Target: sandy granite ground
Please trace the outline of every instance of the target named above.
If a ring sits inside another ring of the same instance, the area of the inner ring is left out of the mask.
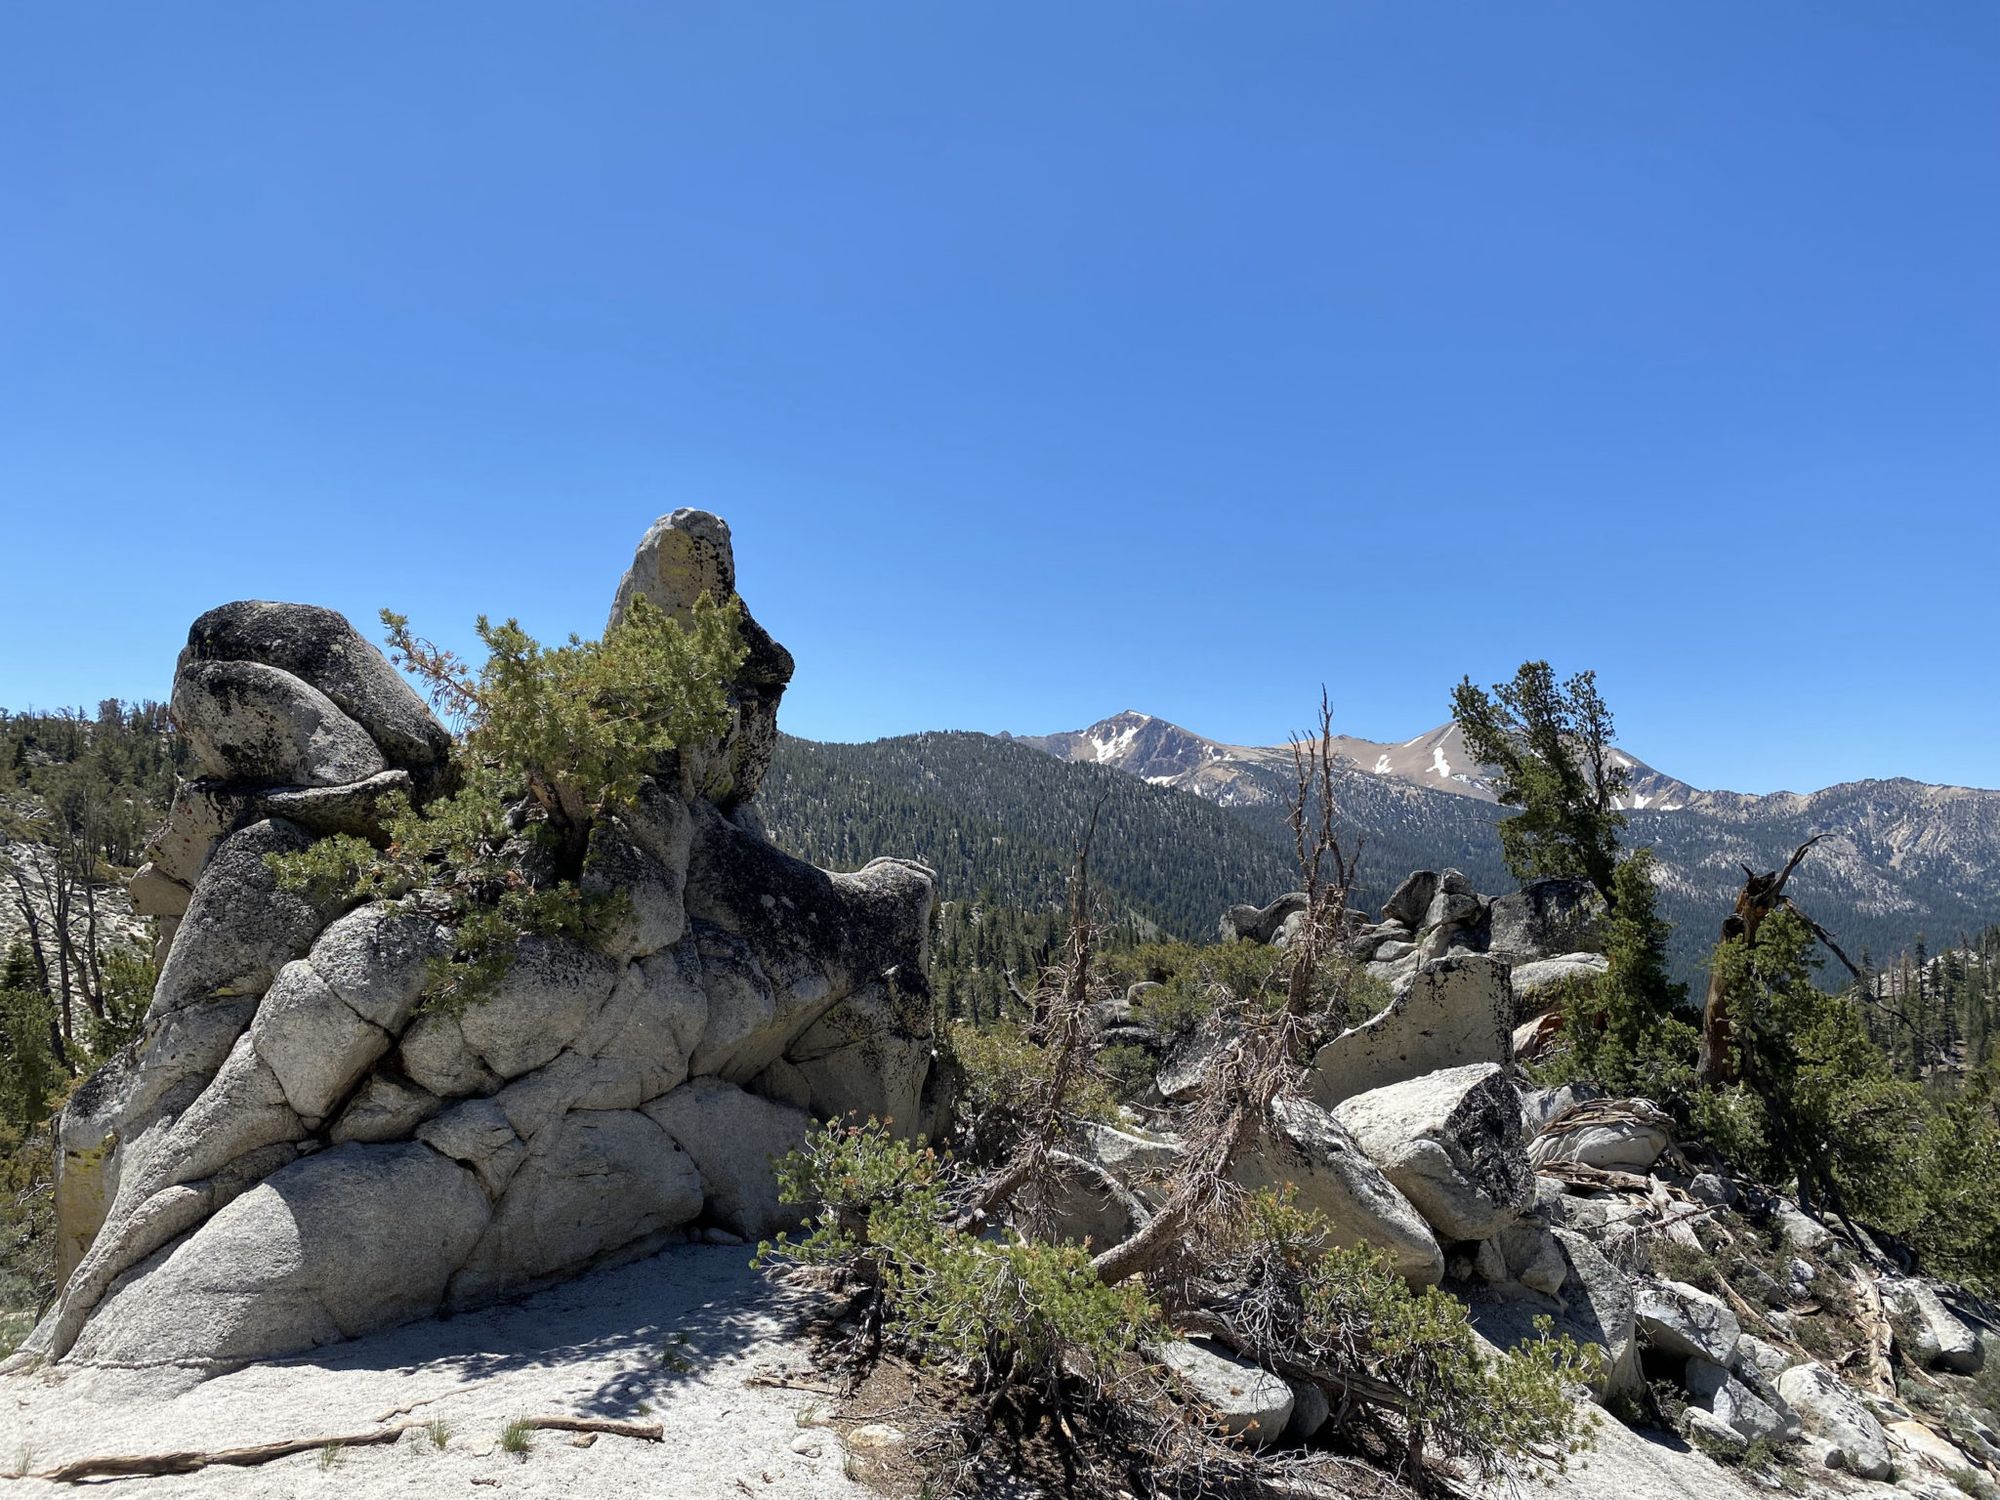
[[[365,1431],[386,1423],[441,1419],[451,1430],[443,1452],[415,1433],[395,1445],[350,1449],[330,1463],[314,1452],[255,1468],[209,1468],[192,1475],[94,1484],[90,1489],[149,1497],[508,1495],[566,1497],[853,1497],[868,1493],[844,1476],[840,1438],[812,1425],[821,1398],[746,1380],[799,1373],[798,1345],[785,1339],[800,1305],[747,1266],[748,1248],[687,1246],[564,1285],[513,1305],[407,1327],[204,1380],[180,1370],[65,1370],[0,1379],[0,1472],[43,1469],[84,1455],[230,1447],[307,1436]],[[572,1415],[662,1423],[666,1441],[656,1444],[607,1435],[579,1448],[565,1432],[539,1432],[524,1459],[500,1451],[500,1429],[520,1415]],[[26,1479],[0,1482],[0,1492],[24,1497],[78,1493],[77,1488]]]

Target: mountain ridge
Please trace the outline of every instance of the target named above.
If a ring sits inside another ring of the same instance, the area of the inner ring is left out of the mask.
[[[1291,884],[1287,812],[1296,785],[1289,747],[1230,747],[1149,715],[1126,712],[1079,731],[1050,736],[926,735],[837,747],[793,740],[768,788],[772,828],[813,858],[838,863],[858,818],[881,847],[897,846],[901,822],[913,855],[954,867],[961,883],[977,881],[996,822],[1015,824],[1009,892],[1039,905],[1055,899],[1076,829],[1073,811],[1108,770],[1148,787],[1157,795],[1130,804],[1131,828],[1145,852],[1135,852],[1131,907],[1180,936],[1205,936],[1211,917],[1236,901],[1265,901]],[[1941,945],[2000,917],[2000,793],[1895,778],[1843,783],[1813,793],[1702,792],[1629,757],[1657,781],[1636,784],[1647,805],[1630,808],[1625,843],[1654,847],[1677,976],[1695,984],[1746,867],[1772,870],[1812,834],[1829,834],[1794,876],[1793,893],[1853,954],[1897,952],[1922,935]],[[1340,821],[1361,844],[1360,905],[1378,904],[1410,869],[1459,867],[1482,892],[1499,893],[1517,884],[1503,866],[1496,825],[1508,814],[1453,756],[1458,744],[1432,731],[1403,743],[1404,761],[1434,766],[1440,749],[1451,787],[1374,768],[1389,747],[1348,737],[1334,776]],[[1172,793],[1210,804],[1256,832],[1277,863],[1244,849],[1228,828],[1175,809]],[[1160,859],[1174,868],[1175,891],[1139,889],[1145,864]],[[922,804],[907,816],[877,804],[886,788]],[[1033,757],[1082,779],[1034,774]]]
[[[997,737],[1028,744],[1064,759],[1112,765],[1150,781],[1201,790],[1228,778],[1226,767],[1239,764],[1290,765],[1291,743],[1249,747],[1207,737],[1164,718],[1127,708],[1080,730],[1034,735],[1003,733]],[[1492,781],[1467,750],[1457,724],[1448,721],[1402,741],[1375,741],[1352,735],[1334,735],[1335,756],[1352,769],[1488,802],[1498,801]],[[1702,789],[1658,769],[1622,748],[1614,748],[1613,755],[1627,772],[1630,790],[1618,803],[1625,810],[1677,811],[1710,799],[1812,796],[1783,790],[1766,794]]]

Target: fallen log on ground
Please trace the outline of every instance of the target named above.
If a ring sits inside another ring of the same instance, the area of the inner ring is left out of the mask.
[[[408,1431],[424,1429],[427,1423],[409,1422],[359,1433],[315,1436],[219,1450],[186,1450],[145,1455],[104,1455],[78,1459],[32,1476],[49,1482],[75,1483],[91,1479],[162,1476],[191,1473],[209,1466],[253,1467],[291,1456],[337,1448],[362,1447],[393,1443]],[[663,1441],[663,1425],[555,1415],[514,1419],[518,1426],[530,1429],[610,1434],[652,1442]]]

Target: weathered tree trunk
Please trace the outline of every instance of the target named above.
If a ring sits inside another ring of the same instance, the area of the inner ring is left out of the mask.
[[[98,1021],[105,1020],[104,985],[98,915],[95,900],[95,888],[86,872],[83,890],[85,905],[85,930],[84,953],[87,965],[84,975],[83,998]]]
[[[56,946],[57,976],[56,997],[62,1033],[66,1043],[73,1042],[75,1035],[72,994],[72,961],[75,949],[70,927],[71,888],[57,856],[50,853],[50,887],[52,901],[51,924]]]
[[[1099,795],[1075,855],[1069,890],[1067,954],[1061,986],[1051,995],[1046,967],[1031,995],[1024,995],[1008,970],[1006,985],[1029,1012],[1031,1034],[1053,1058],[1040,1116],[1010,1162],[980,1190],[957,1225],[961,1232],[971,1231],[1045,1170],[1049,1157],[1068,1122],[1068,1090],[1087,1069],[1087,1017],[1091,1001],[1096,930],[1089,880],[1090,853],[1105,798]]]
[[[1702,1012],[1699,1076],[1702,1084],[1713,1088],[1736,1080],[1737,1070],[1731,1054],[1731,1031],[1726,995],[1719,972],[1711,968]],[[1773,879],[1772,875],[1748,874],[1731,913],[1722,923],[1720,937],[1724,942],[1739,938],[1754,942],[1756,931],[1769,907],[1760,904],[1758,886]]]
[[[22,919],[24,932],[37,973],[40,988],[44,994],[51,993],[51,973],[43,939],[40,910],[32,895],[18,859],[8,861],[7,870],[15,888],[16,907]]]
[[[1798,911],[1784,894],[1786,884],[1806,853],[1826,835],[1814,835],[1797,848],[1781,870],[1759,874],[1744,866],[1745,879],[1732,912],[1722,923],[1721,940],[1743,939],[1747,946],[1753,944],[1763,919],[1782,906]],[[1699,1073],[1702,1084],[1713,1087],[1737,1081],[1727,1000],[1718,974],[1711,970],[1703,1011]],[[1823,943],[1852,970],[1853,966],[1818,924],[1800,913]]]
[[[397,1441],[405,1432],[422,1429],[426,1424],[411,1422],[358,1433],[308,1437],[221,1450],[184,1450],[143,1455],[113,1455],[81,1458],[31,1476],[48,1482],[76,1484],[95,1479],[181,1475],[212,1466],[253,1467],[300,1454],[339,1448],[386,1445]],[[664,1440],[663,1424],[553,1415],[516,1418],[513,1425],[526,1429],[606,1434],[657,1443]]]

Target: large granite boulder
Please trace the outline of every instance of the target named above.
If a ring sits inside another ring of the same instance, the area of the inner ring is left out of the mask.
[[[638,1110],[573,1108],[535,1129],[492,1201],[491,1215],[466,1257],[453,1269],[445,1306],[454,1310],[478,1306],[613,1260],[654,1249],[700,1214],[704,1194],[701,1176],[690,1157],[654,1122]]]
[[[1560,1295],[1569,1271],[1548,1222],[1536,1214],[1528,1214],[1488,1239],[1478,1242],[1475,1254],[1475,1271],[1488,1285],[1519,1286],[1551,1296]]]
[[[1635,1296],[1631,1278],[1603,1255],[1589,1235],[1558,1226],[1549,1232],[1562,1275],[1555,1292],[1539,1291],[1523,1283],[1494,1285],[1474,1291],[1469,1301],[1469,1318],[1480,1335],[1500,1348],[1511,1349],[1538,1338],[1544,1318],[1556,1333],[1566,1334],[1580,1344],[1604,1351],[1589,1384],[1598,1400],[1635,1396],[1645,1389],[1635,1318]]]
[[[1021,1188],[1009,1205],[1008,1217],[1015,1227],[1029,1237],[1082,1244],[1095,1251],[1123,1242],[1152,1216],[1152,1205],[1100,1163],[1083,1156],[1058,1150],[1050,1152],[1042,1170]]]
[[[1438,873],[1429,902],[1416,923],[1417,931],[1413,945],[1420,962],[1455,954],[1483,952],[1487,945],[1488,904],[1462,872],[1452,868]]]
[[[176,674],[172,702],[174,717],[188,741],[192,760],[202,774],[233,782],[328,787],[365,780],[388,769],[383,756],[367,732],[323,694],[289,673],[252,661],[192,661]]]
[[[310,943],[348,903],[309,892],[280,889],[268,862],[269,856],[302,851],[314,841],[300,826],[272,818],[251,825],[225,838],[198,878],[175,943],[162,966],[147,1018],[149,1026],[175,1012],[261,995],[287,962],[304,955]]]
[[[1976,1372],[1983,1362],[1980,1343],[1969,1327],[1950,1311],[1931,1284],[1912,1278],[1895,1282],[1886,1288],[1884,1301],[1891,1316],[1897,1343],[1916,1364],[1963,1374]]]
[[[1332,1112],[1393,1184],[1414,1204],[1441,1240],[1485,1240],[1517,1221],[1534,1200],[1535,1178],[1521,1147],[1520,1100],[1514,1084],[1493,1063],[1475,1063],[1412,1079],[1349,1097]]]
[[[1240,1030],[1218,1016],[1212,1016],[1191,1033],[1185,1036],[1168,1052],[1156,1074],[1155,1086],[1161,1097],[1170,1103],[1184,1103],[1194,1098],[1241,1044]]]
[[[1444,927],[1463,927],[1476,925],[1484,915],[1485,902],[1463,873],[1455,869],[1447,869],[1439,874],[1432,897],[1418,925],[1420,932]]]
[[[1682,1384],[1693,1399],[1745,1441],[1790,1442],[1799,1438],[1802,1428],[1800,1417],[1773,1387],[1758,1380],[1754,1367],[1747,1376],[1735,1373],[1730,1367],[1697,1357],[1688,1359]]]
[[[1270,1118],[1235,1160],[1233,1180],[1245,1190],[1293,1190],[1298,1206],[1324,1215],[1337,1245],[1373,1247],[1386,1255],[1396,1272],[1414,1285],[1434,1284],[1443,1278],[1444,1255],[1423,1217],[1328,1111],[1301,1097],[1282,1097],[1273,1103]],[[1180,1140],[1097,1123],[1080,1125],[1075,1132],[1076,1156],[1093,1170],[1089,1175],[1065,1169],[1058,1184],[1041,1196],[1056,1207],[1044,1215],[1069,1227],[1068,1238],[1081,1238],[1080,1226],[1091,1225],[1094,1238],[1102,1245],[1115,1225],[1127,1233],[1150,1217],[1185,1156]]]
[[[795,669],[792,656],[745,611],[741,625],[747,656],[730,689],[736,722],[717,747],[682,752],[690,784],[726,811],[734,811],[753,798],[777,748],[777,708]],[[634,597],[642,596],[673,618],[685,620],[702,594],[722,603],[736,594],[733,546],[727,522],[709,512],[683,508],[657,521],[647,532],[618,587],[610,617],[613,626],[622,621]]]
[[[1603,943],[1604,901],[1587,881],[1549,876],[1529,882],[1518,891],[1495,898],[1491,904],[1488,925],[1488,950],[1512,962],[1524,963],[1582,951],[1597,951]]]
[[[1140,1198],[1150,1208],[1157,1208],[1164,1196],[1167,1185],[1182,1163],[1184,1155],[1180,1140],[1170,1136],[1144,1132],[1136,1126],[1126,1128],[1099,1122],[1081,1122],[1075,1129],[1077,1153],[1108,1172]]]
[[[700,1175],[709,1212],[719,1225],[751,1241],[799,1226],[803,1211],[779,1201],[772,1168],[775,1160],[802,1145],[814,1122],[803,1110],[749,1093],[714,1076],[695,1079],[644,1105],[644,1113],[688,1153]]]
[[[1436,871],[1421,870],[1412,873],[1404,879],[1382,908],[1380,914],[1383,923],[1398,925],[1414,934],[1421,929],[1438,889],[1439,875]]]
[[[1209,1338],[1196,1338],[1164,1344],[1153,1351],[1154,1357],[1212,1411],[1223,1434],[1242,1437],[1251,1447],[1261,1447],[1276,1441],[1285,1431],[1293,1411],[1294,1397],[1288,1383]]]
[[[1413,1284],[1434,1284],[1442,1279],[1445,1261],[1437,1240],[1416,1207],[1389,1179],[1330,1112],[1303,1098],[1282,1098],[1275,1103],[1266,1128],[1236,1162],[1235,1180],[1249,1190],[1295,1188],[1299,1206],[1325,1215],[1337,1245],[1365,1245],[1385,1253],[1396,1273]]]
[[[1458,954],[1424,963],[1382,1012],[1324,1045],[1314,1058],[1309,1083],[1313,1097],[1329,1107],[1354,1094],[1476,1062],[1505,1066],[1510,1060],[1514,1003],[1505,965],[1478,954]]]
[[[449,905],[426,894],[365,903],[279,887],[270,862],[332,832],[367,832],[385,797],[433,795],[450,782],[449,738],[390,665],[337,615],[308,606],[244,602],[202,616],[181,659],[174,701],[196,744],[198,779],[185,783],[152,853],[156,902],[179,910],[140,1041],[77,1090],[58,1123],[59,1295],[13,1361],[214,1367],[285,1354],[411,1318],[488,1303],[704,1231],[755,1237],[797,1222],[777,1197],[771,1164],[820,1118],[873,1113],[907,1136],[936,1126],[949,1102],[948,1078],[936,1068],[926,949],[937,881],[922,865],[880,859],[851,875],[820,871],[767,843],[745,805],[766,760],[790,657],[747,622],[751,660],[732,687],[737,719],[718,745],[684,747],[593,830],[580,883],[622,899],[618,919],[590,938],[520,934],[503,972],[483,995],[450,1008],[425,999],[434,962],[460,946]],[[678,512],[650,531],[619,598],[641,593],[679,614],[704,590],[727,598],[735,578],[726,526],[702,512]]]
[[[197,1156],[211,1170],[224,1163],[209,1160],[217,1143],[239,1143],[242,1150],[270,1144],[298,1127],[274,1075],[246,1052],[233,1069],[225,1067],[254,1016],[262,994],[291,961],[303,956],[317,934],[347,903],[279,889],[265,858],[306,847],[311,838],[293,824],[267,819],[223,839],[197,878],[192,904],[164,965],[143,1023],[143,1040],[81,1086],[58,1118],[55,1194],[59,1275],[79,1275],[105,1221],[123,1196],[120,1218],[135,1211],[143,1197],[175,1183],[159,1178],[150,1161],[180,1162],[195,1121],[215,1114],[211,1135]],[[147,1254],[164,1242],[157,1214],[134,1241]],[[91,1271],[83,1297],[92,1302],[128,1260],[109,1273]],[[205,1112],[192,1108],[212,1090]]]
[[[1221,918],[1218,925],[1218,937],[1221,942],[1248,941],[1263,944],[1272,944],[1288,920],[1307,910],[1307,896],[1302,892],[1292,892],[1280,896],[1261,908],[1247,904],[1232,906]]]
[[[446,762],[451,738],[406,680],[337,612],[319,606],[261,601],[240,601],[206,612],[193,623],[182,658],[182,670],[196,662],[248,662],[291,675],[326,697],[365,731],[389,762],[421,776]]]
[[[1578,952],[1516,964],[1511,968],[1510,979],[1519,1017],[1538,1017],[1556,1005],[1567,987],[1578,984],[1591,984],[1608,971],[1609,960],[1601,954]]]
[[[1551,1500],[1750,1500],[1763,1493],[1740,1478],[1741,1466],[1727,1466],[1675,1435],[1606,1418],[1594,1425],[1589,1448],[1568,1458],[1562,1473],[1540,1468],[1525,1476],[1510,1472],[1467,1488],[1472,1500],[1516,1500],[1526,1493],[1539,1493]],[[1891,1490],[1868,1500],[1910,1500]],[[1828,1500],[1824,1491],[1817,1491],[1814,1500]]]
[[[1819,1363],[1804,1363],[1786,1370],[1777,1380],[1777,1392],[1799,1415],[1817,1457],[1826,1468],[1844,1471],[1864,1480],[1887,1480],[1893,1467],[1888,1441],[1881,1424],[1856,1394]]]
[[[1668,1279],[1640,1278],[1635,1283],[1635,1314],[1644,1343],[1670,1356],[1683,1359],[1701,1359],[1726,1368],[1732,1363],[1741,1330],[1735,1314],[1719,1299],[1688,1284]]]
[[[487,1199],[469,1172],[422,1144],[346,1145],[286,1165],[222,1207],[185,1238],[121,1278],[69,1351],[78,1363],[224,1365],[283,1355],[432,1313],[442,1302],[447,1284],[479,1239],[489,1215]]]

